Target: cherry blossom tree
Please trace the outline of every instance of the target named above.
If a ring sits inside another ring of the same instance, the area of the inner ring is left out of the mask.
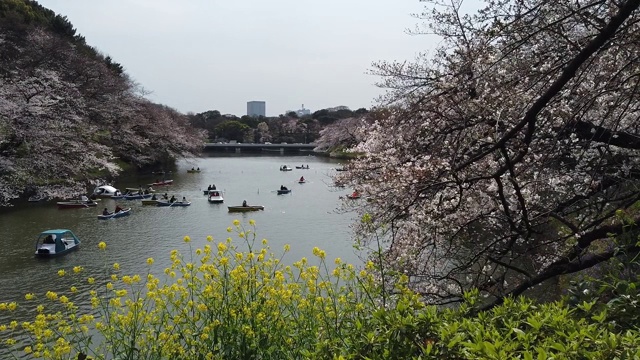
[[[203,132],[192,127],[185,115],[167,107],[151,103],[143,97],[134,83],[103,56],[93,49],[73,44],[57,35],[36,27],[16,29],[0,26],[0,84],[0,206],[9,205],[11,200],[26,194],[36,194],[62,198],[84,193],[90,184],[101,181],[95,174],[110,177],[117,175],[120,169],[116,162],[118,158],[137,166],[141,166],[189,155],[201,150],[204,138]]]
[[[358,235],[366,240],[380,235],[386,242],[383,258],[387,265],[409,274],[414,287],[434,303],[458,302],[464,290],[476,286],[488,297],[487,307],[503,302],[504,296],[517,295],[555,276],[582,271],[624,253],[638,251],[637,231],[630,219],[638,220],[640,133],[640,13],[638,0],[490,0],[476,14],[464,14],[461,0],[432,2],[422,15],[430,25],[430,31],[442,37],[442,44],[430,57],[424,56],[413,63],[380,63],[376,68],[389,92],[382,100],[392,111],[362,132],[367,137],[352,149],[365,155],[349,164],[348,170],[337,175],[339,181],[358,188],[368,201],[363,207],[363,221],[355,225]]]

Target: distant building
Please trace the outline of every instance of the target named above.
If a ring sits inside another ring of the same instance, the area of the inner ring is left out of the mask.
[[[285,114],[292,112],[296,113],[299,117],[305,116],[307,115],[311,115],[311,110],[309,109],[304,108],[304,104],[303,103],[301,109],[297,110],[287,110]]]
[[[250,116],[256,117],[261,116],[266,116],[266,102],[264,101],[250,101],[248,102],[247,103],[247,115]]]

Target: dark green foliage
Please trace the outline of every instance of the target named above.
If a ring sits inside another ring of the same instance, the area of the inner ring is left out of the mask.
[[[8,29],[14,32],[27,29],[30,27],[40,27],[53,32],[64,39],[73,43],[78,46],[79,52],[97,59],[101,59],[106,63],[108,67],[118,75],[122,75],[124,72],[122,65],[116,62],[110,57],[104,57],[94,48],[86,44],[85,38],[79,34],[67,17],[57,14],[51,10],[42,6],[35,1],[29,0],[0,0],[0,28]]]
[[[233,140],[242,141],[247,131],[251,129],[249,126],[238,121],[233,120],[222,123],[215,128],[216,133],[221,137],[225,138],[229,140]]]

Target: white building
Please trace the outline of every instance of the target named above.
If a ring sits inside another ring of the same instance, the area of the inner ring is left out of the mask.
[[[292,112],[296,113],[299,117],[305,116],[307,115],[311,115],[311,110],[309,109],[304,108],[304,104],[303,103],[301,109],[297,110],[287,110],[285,114]]]
[[[247,115],[250,116],[256,117],[261,116],[266,116],[266,102],[264,101],[250,101],[248,102],[247,103]]]

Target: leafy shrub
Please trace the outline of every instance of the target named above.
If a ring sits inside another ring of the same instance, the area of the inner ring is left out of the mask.
[[[287,266],[269,247],[266,240],[257,243],[253,220],[248,230],[237,221],[228,230],[244,241],[243,252],[230,238],[216,244],[208,237],[208,244],[186,255],[172,251],[170,266],[165,269],[162,279],[152,274],[154,259],[146,259],[150,271],[144,276],[123,274],[118,263],[105,267],[105,279],[83,278],[82,267],[59,271],[60,276],[74,276],[95,286],[88,294],[81,294],[73,286],[66,295],[49,292],[43,295],[25,294],[26,302],[38,302],[36,319],[20,324],[16,321],[0,326],[4,346],[10,349],[14,358],[76,359],[86,357],[97,359],[292,359],[310,358],[331,359],[456,359],[515,358],[598,359],[631,358],[639,356],[640,339],[635,329],[619,333],[607,325],[607,312],[594,312],[588,302],[572,309],[562,302],[538,305],[527,299],[510,300],[490,311],[474,314],[477,290],[466,294],[466,302],[456,309],[440,309],[424,306],[419,297],[406,287],[407,277],[398,276],[392,294],[382,293],[374,275],[373,263],[368,262],[361,271],[337,258],[332,264],[326,261],[324,251],[314,247],[312,260],[302,259]],[[19,305],[15,303],[2,303],[0,310],[15,311]],[[77,304],[88,303],[99,315]],[[100,250],[106,251],[106,243],[99,243]]]

